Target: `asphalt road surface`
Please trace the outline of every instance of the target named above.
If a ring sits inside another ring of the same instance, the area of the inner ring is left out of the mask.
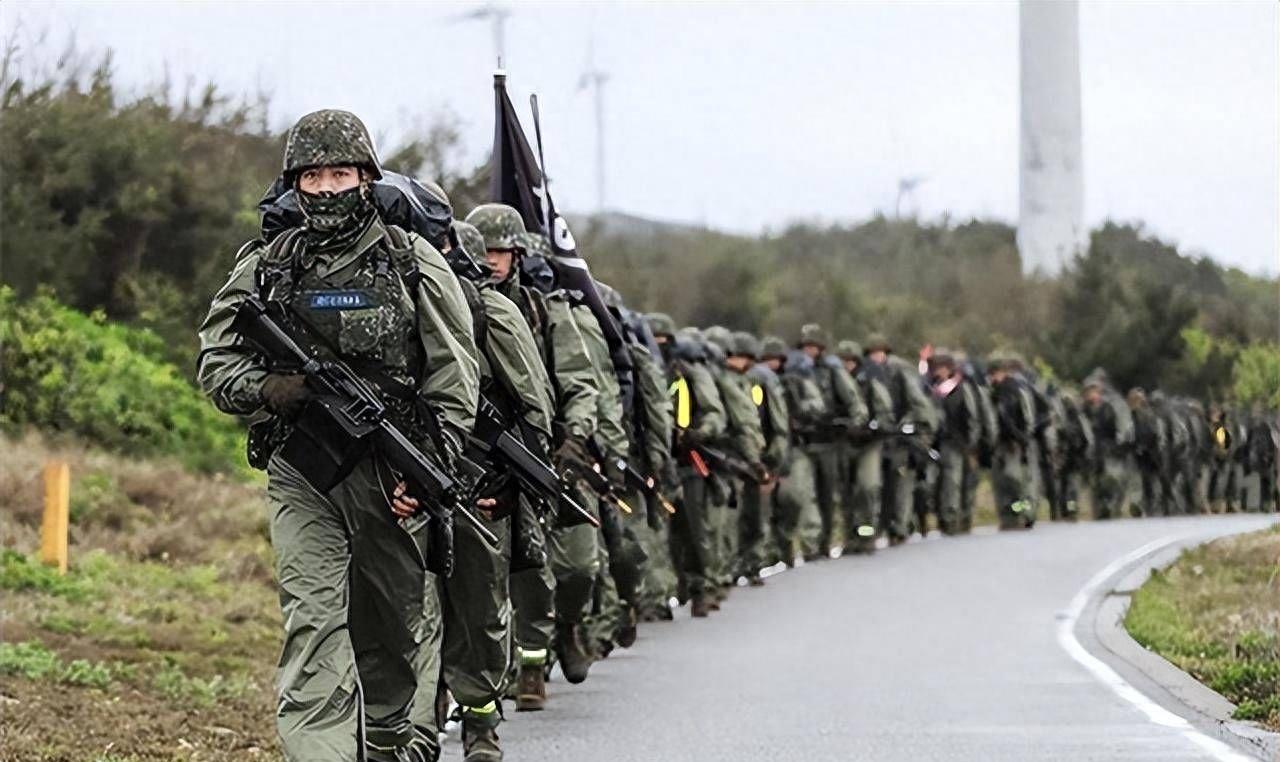
[[[868,557],[849,557],[812,564],[770,578],[763,589],[737,588],[719,613],[706,620],[691,620],[682,608],[675,622],[643,625],[636,646],[594,666],[586,684],[570,686],[557,676],[548,686],[551,698],[546,712],[509,715],[502,732],[507,760],[711,761],[874,760],[1019,761],[1148,760],[1152,762],[1242,759],[1196,742],[1196,732],[1159,723],[1070,654],[1059,633],[1081,591],[1099,572],[1136,549],[1166,538],[1209,537],[1261,528],[1274,519],[1266,516],[1222,516],[1037,526],[1035,531],[927,539]],[[453,741],[444,758],[461,756]]]

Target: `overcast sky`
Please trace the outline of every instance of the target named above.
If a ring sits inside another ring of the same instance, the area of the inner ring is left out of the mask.
[[[949,3],[733,3],[511,4],[505,44],[513,99],[525,112],[528,92],[538,91],[542,107],[548,167],[559,207],[587,212],[596,206],[592,94],[577,87],[592,47],[596,64],[611,75],[605,91],[608,208],[746,232],[781,228],[790,220],[855,221],[893,208],[899,177],[926,176],[910,205],[925,217],[1016,219],[1018,179],[1018,7],[1013,3]],[[1080,12],[1087,220],[1143,220],[1151,230],[1189,250],[1258,273],[1280,273],[1280,82],[1278,76],[1280,4],[1263,2],[1084,2]],[[74,28],[81,49],[112,48],[122,81],[140,85],[158,80],[166,64],[177,82],[190,74],[236,92],[264,88],[273,95],[273,123],[282,128],[302,113],[327,106],[353,109],[389,145],[414,120],[448,107],[464,124],[466,165],[483,161],[491,145],[494,48],[488,21],[451,21],[478,5],[398,2],[15,2],[8,0],[0,8],[5,28],[49,29],[57,40]]]

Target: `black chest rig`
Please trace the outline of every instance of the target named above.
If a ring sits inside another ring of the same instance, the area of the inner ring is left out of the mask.
[[[265,301],[287,305],[286,320],[303,347],[321,358],[341,360],[375,385],[382,394],[397,424],[413,428],[416,391],[425,372],[423,347],[418,332],[414,294],[421,277],[408,235],[389,225],[386,238],[341,267],[321,275],[321,257],[307,250],[301,230],[291,230],[276,238],[261,257],[256,275],[258,294]]]

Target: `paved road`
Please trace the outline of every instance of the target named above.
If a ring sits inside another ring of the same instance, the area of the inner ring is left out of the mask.
[[[503,733],[508,760],[790,761],[795,760],[1025,761],[1142,760],[1169,762],[1216,759],[1177,729],[1156,724],[1069,656],[1057,639],[1058,623],[1074,597],[1099,569],[1160,537],[1226,534],[1265,526],[1267,517],[1229,516],[1038,526],[1033,532],[980,535],[915,543],[876,555],[824,561],[773,577],[763,589],[737,589],[718,616],[693,622],[683,610],[675,622],[642,626],[640,642],[593,668],[590,679],[578,687],[552,681],[550,709],[538,714],[510,714]],[[458,758],[458,745],[452,742],[445,758]]]

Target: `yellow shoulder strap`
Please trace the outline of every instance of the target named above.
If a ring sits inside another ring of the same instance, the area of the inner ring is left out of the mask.
[[[683,429],[689,428],[692,422],[691,397],[689,386],[685,378],[679,376],[669,387],[668,394],[673,398],[675,409],[675,422],[677,427]]]

